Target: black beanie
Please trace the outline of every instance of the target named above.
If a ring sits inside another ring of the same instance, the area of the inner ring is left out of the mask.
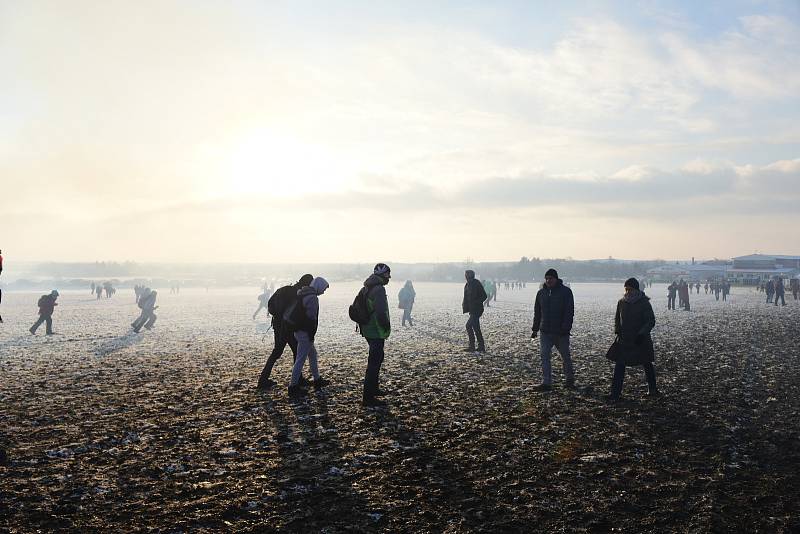
[[[313,275],[309,274],[305,274],[299,279],[298,283],[302,286],[301,287],[310,285],[314,278]]]
[[[631,287],[637,290],[641,289],[639,283],[637,279],[632,277],[632,278],[627,279],[624,284],[624,287]]]
[[[545,274],[545,277],[551,276],[555,278],[558,278],[558,274],[556,270],[552,268],[551,268],[547,270]]]

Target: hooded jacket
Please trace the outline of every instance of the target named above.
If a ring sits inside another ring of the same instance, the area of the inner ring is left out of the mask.
[[[39,300],[39,315],[45,316],[49,316],[53,314],[54,308],[57,304],[56,299],[51,293],[46,295],[42,295]]]
[[[545,283],[537,293],[535,300],[533,325],[532,332],[536,333],[540,331],[545,334],[560,335],[569,335],[572,327],[574,316],[574,299],[571,289],[563,285],[563,280],[559,278],[555,286],[550,289]]]
[[[481,282],[476,279],[473,271],[469,270],[465,272],[467,279],[464,288],[464,294],[462,302],[462,313],[477,314],[479,317],[484,311],[484,303],[488,297]]]
[[[414,303],[416,294],[414,289],[412,285],[408,283],[400,290],[398,294],[399,308],[404,309],[411,309]]]
[[[623,362],[627,365],[638,365],[654,361],[654,348],[650,333],[655,325],[655,318],[650,299],[643,292],[639,291],[630,297],[624,297],[618,301],[615,317],[615,325],[614,330],[617,335],[616,350],[610,350],[607,357],[617,362]]]
[[[313,280],[309,286],[301,287],[297,292],[298,302],[297,306],[302,307],[302,314],[297,315],[301,320],[296,324],[295,329],[304,331],[308,334],[309,338],[313,341],[318,328],[319,312],[319,301],[318,296],[324,292],[329,286],[328,282],[322,277],[318,277]]]
[[[155,304],[157,296],[157,291],[151,290],[140,296],[138,304],[139,308],[145,311],[153,311],[155,308]]]
[[[391,329],[389,312],[386,291],[384,286],[389,282],[386,279],[373,274],[365,280],[364,284],[367,300],[367,308],[370,313],[370,318],[368,323],[361,325],[360,329],[363,336],[370,339],[387,339],[390,335]]]

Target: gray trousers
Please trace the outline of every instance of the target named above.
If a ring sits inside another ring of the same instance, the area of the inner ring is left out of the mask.
[[[541,358],[544,384],[552,384],[551,353],[555,345],[563,361],[565,378],[567,380],[574,380],[574,371],[570,351],[570,335],[560,335],[540,333],[540,340]]]
[[[320,377],[318,366],[318,354],[313,342],[309,337],[307,332],[303,331],[298,331],[293,334],[297,342],[297,355],[292,372],[291,386],[298,386],[306,358],[308,358],[310,370],[313,377],[317,381]]]

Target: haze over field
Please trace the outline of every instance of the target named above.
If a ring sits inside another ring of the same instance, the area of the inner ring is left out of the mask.
[[[92,261],[99,258],[156,262],[327,262],[514,260],[521,256],[657,258],[724,257],[752,252],[792,253],[786,239],[800,221],[800,5],[795,1],[533,3],[529,2],[16,2],[0,0],[0,245],[7,260]]]

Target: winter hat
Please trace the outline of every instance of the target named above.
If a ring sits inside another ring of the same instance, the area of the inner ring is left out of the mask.
[[[475,278],[475,274],[474,270],[465,270],[465,274],[466,278],[471,280]]]
[[[624,287],[630,287],[639,290],[640,286],[638,280],[632,277],[628,279],[624,282]]]
[[[545,274],[545,278],[551,276],[555,278],[558,278],[558,274],[556,270],[552,268],[551,268],[547,270]]]
[[[52,296],[57,297],[59,296],[59,292],[56,290],[52,290],[50,294]]]
[[[308,286],[312,282],[314,278],[313,275],[309,274],[305,274],[300,278],[298,283],[302,286]]]
[[[389,279],[391,271],[389,266],[383,263],[379,263],[375,265],[373,270],[373,274],[379,276]]]

